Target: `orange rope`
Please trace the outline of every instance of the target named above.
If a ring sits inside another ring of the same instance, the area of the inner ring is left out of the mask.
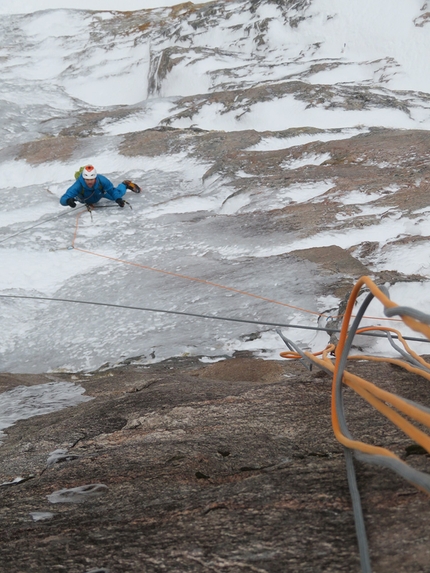
[[[318,352],[314,353],[311,355],[316,357],[322,355],[325,359],[328,354],[329,353],[334,352],[335,348],[335,344],[329,344],[326,348]],[[284,358],[291,359],[299,359],[302,357],[300,354],[293,351],[285,351],[280,353],[280,356]]]
[[[365,276],[360,278],[356,286],[359,285],[358,289],[365,283],[374,296],[387,308],[394,308],[399,306],[383,293],[373,282],[370,278]],[[402,316],[403,322],[413,330],[419,332],[423,334],[430,340],[430,326],[422,323],[415,319],[408,316]]]
[[[347,446],[349,441],[343,434],[340,429],[337,413],[336,395],[334,385],[335,381],[338,377],[340,360],[344,349],[348,333],[348,327],[355,301],[362,286],[366,285],[372,293],[385,307],[394,308],[398,305],[389,299],[373,282],[369,277],[361,277],[354,287],[349,298],[336,351],[336,358],[333,376],[332,407],[332,424],[337,440]],[[403,321],[411,328],[416,331],[423,333],[430,339],[430,328],[416,320],[406,316],[402,316]],[[357,384],[358,380],[348,373],[344,373],[343,378],[344,382],[350,384],[353,378],[354,389],[360,393],[369,402],[376,407],[376,404],[366,391],[361,393],[362,383]],[[399,419],[391,413],[388,417],[393,421],[395,418],[397,424],[403,431],[409,435],[409,423],[403,419]],[[404,413],[408,410],[411,414],[411,406],[402,400],[396,401],[397,408],[401,402]],[[387,415],[386,407],[381,408],[381,404],[378,404],[378,409]],[[416,372],[427,377],[427,374],[416,368]]]
[[[383,447],[373,446],[357,440],[351,439],[343,434],[337,414],[337,406],[336,382],[338,378],[341,358],[343,354],[348,334],[349,323],[352,316],[352,311],[362,285],[366,285],[370,291],[385,307],[394,308],[399,306],[392,301],[373,283],[369,277],[361,277],[354,287],[349,298],[335,354],[335,365],[327,355],[333,352],[331,345],[319,353],[304,352],[303,355],[313,363],[325,370],[333,373],[331,414],[333,431],[338,441],[346,447],[371,455],[380,455],[401,460],[391,451]],[[430,428],[430,413],[416,405],[396,395],[382,389],[376,385],[345,370],[342,374],[342,382],[351,388],[365,400],[418,444],[430,453],[430,436],[420,429],[413,425],[412,421]],[[362,355],[348,356],[347,358],[357,360],[382,361],[398,365],[411,372],[430,380],[430,372],[426,371],[403,360]],[[421,357],[410,349],[399,331],[386,327],[364,327],[357,330],[356,334],[374,330],[379,330],[396,334],[399,340],[410,355],[425,368],[430,369],[430,365]],[[430,338],[430,326],[408,316],[401,316],[404,323],[414,330],[420,332]],[[293,352],[282,352],[281,356],[287,358],[302,358],[301,354]],[[317,357],[322,354],[322,358]],[[401,413],[409,418],[405,418]]]
[[[206,280],[170,271],[160,269],[146,265],[129,261],[122,259],[94,252],[84,249],[75,246],[78,232],[79,219],[84,210],[77,215],[74,234],[72,243],[72,247],[78,251],[121,263],[147,270],[179,278],[212,286],[261,300],[303,312],[321,317],[336,318],[341,318],[341,316],[331,316],[297,306],[259,295],[254,294],[243,290],[230,287]],[[370,319],[395,321],[399,321],[400,319],[377,317],[364,317]]]
[[[214,282],[186,275],[156,268],[146,265],[129,261],[114,257],[94,252],[74,246],[78,232],[79,218],[82,212],[77,215],[74,235],[72,243],[73,248],[78,251],[107,259],[113,261],[125,264],[175,277],[212,286],[247,296],[293,309],[323,317],[319,312],[309,310],[293,305],[238,289],[219,284]]]
[[[416,428],[409,422],[400,415],[385,404],[384,402],[390,403],[411,418],[430,428],[430,414],[413,405],[406,402],[401,398],[395,395],[381,389],[369,382],[346,371],[343,377],[343,382],[352,388],[368,402],[382,413],[417,443],[430,452],[430,437],[420,430]],[[384,448],[372,446],[360,441],[349,439],[341,433],[336,415],[332,422],[336,437],[338,441],[347,447],[359,450],[364,453],[376,455],[387,455],[394,458],[399,459],[394,453]],[[320,360],[310,353],[305,352],[306,357],[310,358],[315,365],[327,368],[334,372],[334,366],[330,360]]]
[[[335,383],[338,378],[341,357],[347,340],[349,324],[353,316],[352,312],[361,287],[366,285],[372,294],[387,308],[394,308],[399,306],[389,299],[373,282],[370,278],[364,276],[359,279],[352,290],[343,319],[338,345],[329,344],[324,350],[313,354],[305,351],[304,355],[314,363],[333,373],[333,380],[331,406],[333,431],[338,441],[348,448],[357,450],[369,455],[381,455],[400,460],[394,453],[385,448],[370,445],[360,441],[351,439],[344,435],[341,429],[337,414]],[[430,437],[390,407],[389,404],[413,420],[430,427],[430,414],[397,396],[381,389],[375,385],[344,370],[342,374],[342,381],[349,386],[376,409],[384,415],[417,443],[430,452]],[[74,249],[84,253],[159,273],[208,285],[312,314],[323,316],[322,314],[245,291],[206,280],[156,268],[79,248],[75,246],[81,213],[77,215],[72,245]],[[401,360],[362,356],[351,356],[352,359],[387,361],[401,366],[430,380],[430,374]],[[409,348],[399,331],[390,328],[373,326],[358,329],[357,334],[372,330],[379,330],[395,333],[408,352],[423,366],[430,368],[426,362]],[[421,333],[430,339],[430,327],[409,316],[401,316],[401,319],[388,318],[383,320],[401,320],[412,329]],[[292,359],[301,358],[301,354],[291,351],[287,351],[280,354],[284,358]],[[334,367],[329,355],[335,353],[336,358]]]

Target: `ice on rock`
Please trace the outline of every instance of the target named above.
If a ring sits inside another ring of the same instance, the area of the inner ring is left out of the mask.
[[[25,480],[29,478],[25,478],[20,476],[15,478],[12,481],[6,482],[1,483],[0,486],[6,486],[15,485],[22,482],[23,481],[27,481]]]
[[[50,512],[39,512],[35,511],[37,512],[31,512],[30,514],[34,522],[35,521],[43,521],[52,519],[54,516],[54,514]]]
[[[49,454],[49,456],[47,460],[47,465],[48,467],[54,465],[54,464],[66,461],[70,461],[79,457],[79,456],[72,454],[68,454],[68,450],[66,449],[57,449],[55,450]]]
[[[48,500],[52,503],[82,503],[88,501],[90,501],[103,495],[108,492],[108,487],[103,484],[90,484],[72,488],[58,490],[47,496]]]
[[[52,382],[30,386],[19,386],[0,394],[0,443],[5,438],[5,434],[1,430],[8,428],[14,424],[19,420],[27,419],[34,416],[38,416],[47,414],[91,400],[90,396],[83,395],[85,390],[82,386],[63,381]]]

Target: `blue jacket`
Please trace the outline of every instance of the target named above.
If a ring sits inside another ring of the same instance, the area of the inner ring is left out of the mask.
[[[88,187],[84,179],[81,174],[76,181],[66,192],[60,199],[60,204],[67,207],[67,199],[72,198],[81,203],[92,204],[96,203],[103,197],[113,201],[123,196],[126,192],[126,187],[122,182],[116,189],[109,179],[102,175],[97,175],[95,184],[92,188]]]

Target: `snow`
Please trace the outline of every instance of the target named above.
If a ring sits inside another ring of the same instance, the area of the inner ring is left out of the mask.
[[[0,14],[21,14],[32,13],[37,11],[59,9],[88,10],[104,10],[129,11],[162,7],[169,6],[173,6],[179,3],[175,0],[79,0],[2,0],[0,7]]]
[[[353,191],[348,194],[342,196],[341,202],[345,205],[354,205],[368,203],[378,199],[380,197],[380,193],[375,192],[370,194],[361,193],[360,191]],[[369,211],[366,212],[369,213]],[[374,212],[376,211],[371,211]]]
[[[62,252],[43,252],[25,251],[17,249],[10,249],[4,248],[2,252],[2,265],[6,268],[14,268],[14,273],[5,273],[0,276],[0,290],[5,291],[11,289],[27,289],[30,285],[33,290],[52,296],[66,281],[78,274],[83,273],[102,265],[102,261],[90,258],[84,259],[76,253],[70,253],[66,260]],[[71,258],[76,260],[71,265]]]
[[[281,164],[283,168],[290,170],[299,168],[310,165],[320,165],[331,158],[331,156],[329,153],[319,154],[310,154],[306,153],[297,159],[293,159],[285,161]]]
[[[285,149],[291,147],[304,145],[316,141],[320,141],[324,142],[350,138],[363,133],[368,133],[368,128],[354,129],[343,129],[336,131],[330,130],[327,132],[321,132],[317,134],[303,134],[292,137],[278,138],[280,137],[268,137],[264,138],[257,144],[248,148],[251,151],[268,151],[281,149]]]
[[[430,46],[430,35],[425,27],[414,26],[414,20],[418,18],[423,5],[420,0],[412,0],[408,2],[393,2],[393,0],[380,0],[376,3],[372,0],[357,0],[348,3],[348,9],[344,9],[344,0],[318,0],[316,4],[319,14],[304,23],[297,31],[301,38],[308,30],[315,42],[323,42],[321,56],[328,58],[336,58],[340,56],[349,61],[375,61],[387,57],[387,52],[399,65],[398,71],[392,71],[394,77],[387,82],[392,89],[406,89],[430,92],[430,80],[427,67],[421,55],[429,52]],[[317,28],[320,32],[317,37],[314,33]]]
[[[214,28],[194,30],[191,19],[179,21],[177,39],[159,38],[152,44],[134,29],[112,37],[102,29],[116,11],[155,10],[159,14],[177,3],[161,0],[2,0],[0,94],[2,153],[0,160],[0,244],[2,263],[0,294],[47,296],[157,309],[309,326],[315,323],[315,315],[337,302],[324,297],[318,285],[308,285],[308,276],[299,265],[286,272],[283,261],[275,257],[303,248],[336,245],[348,250],[367,240],[385,246],[373,255],[374,268],[429,275],[426,242],[403,246],[394,242],[411,234],[429,237],[428,209],[405,218],[391,209],[378,224],[342,232],[332,228],[302,240],[288,235],[248,236],[234,221],[234,215],[276,208],[281,204],[322,201],[326,193],[333,193],[333,180],[233,196],[223,181],[202,178],[209,168],[180,153],[156,157],[124,157],[117,147],[129,134],[161,125],[206,129],[275,131],[301,128],[300,134],[277,137],[268,134],[250,150],[264,151],[295,148],[317,141],[334,141],[368,133],[372,127],[430,130],[428,55],[430,48],[428,26],[422,26],[423,2],[384,0],[313,0],[295,28],[285,25],[275,4],[262,4],[252,16],[239,1],[224,6],[230,17]],[[192,353],[210,362],[246,349],[266,358],[278,358],[282,346],[274,329],[147,312],[0,298],[0,371],[26,372],[91,369],[132,356],[141,364]],[[219,92],[225,84],[255,86],[269,79],[281,82],[287,79],[329,86],[361,86],[410,106],[408,113],[399,107],[345,109],[339,96],[337,108],[318,101],[311,105],[290,93],[261,103],[241,102],[234,112],[207,98],[194,116],[180,118],[179,97]],[[125,117],[105,119],[86,156],[71,155],[70,159],[34,165],[13,155],[14,146],[59,133],[65,118],[82,109],[97,113],[112,106],[134,106]],[[63,211],[57,201],[72,182],[75,169],[89,160],[116,184],[128,177],[142,183],[142,195],[127,194],[131,209],[102,208],[91,215]],[[150,52],[170,47],[190,49],[161,82],[159,92],[149,93]],[[339,204],[338,220],[352,216],[345,208],[355,204],[363,216],[383,212],[373,204],[383,192],[396,193],[396,185],[366,195],[357,190],[336,198]],[[430,307],[428,284],[402,283],[393,288],[392,299],[424,309]],[[298,169],[330,160],[329,154],[303,153],[283,163],[285,169]],[[42,402],[72,404],[75,398],[69,387],[44,385],[47,390]],[[297,343],[311,349],[324,343],[324,334],[295,330]],[[268,18],[267,44],[255,47],[259,20]],[[20,417],[19,396],[0,395]],[[383,341],[372,341],[375,352],[386,352]],[[254,328],[260,336],[251,340],[246,337]],[[240,27],[249,21],[248,37]],[[382,319],[381,308],[371,311]],[[242,170],[236,177],[251,177]],[[253,294],[276,301],[258,300]]]
[[[168,99],[146,100],[144,107],[144,111],[136,113],[126,119],[117,121],[106,119],[102,124],[103,129],[105,134],[116,135],[131,133],[145,130],[153,127],[161,122],[164,118],[169,116],[174,104]]]
[[[348,231],[344,231],[339,233],[334,230],[320,232],[315,235],[286,244],[268,248],[260,248],[254,254],[254,256],[272,256],[300,249],[336,245],[344,249],[348,249],[356,245],[366,241],[372,241],[386,243],[401,236],[405,236],[411,233],[417,234],[430,235],[430,223],[426,217],[418,221],[403,217],[400,220],[400,214],[393,213],[377,224],[367,226],[363,228],[352,228]],[[408,266],[410,274],[414,273],[423,268],[421,261],[412,257]],[[397,262],[390,260],[390,268],[395,268]],[[400,262],[398,270],[402,270]],[[410,270],[413,268],[417,269],[414,271]],[[396,224],[392,223],[396,220]]]

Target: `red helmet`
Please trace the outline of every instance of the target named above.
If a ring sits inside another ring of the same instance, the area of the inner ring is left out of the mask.
[[[96,178],[97,176],[97,172],[93,165],[86,165],[83,170],[82,173],[83,178],[87,180],[91,180]]]

